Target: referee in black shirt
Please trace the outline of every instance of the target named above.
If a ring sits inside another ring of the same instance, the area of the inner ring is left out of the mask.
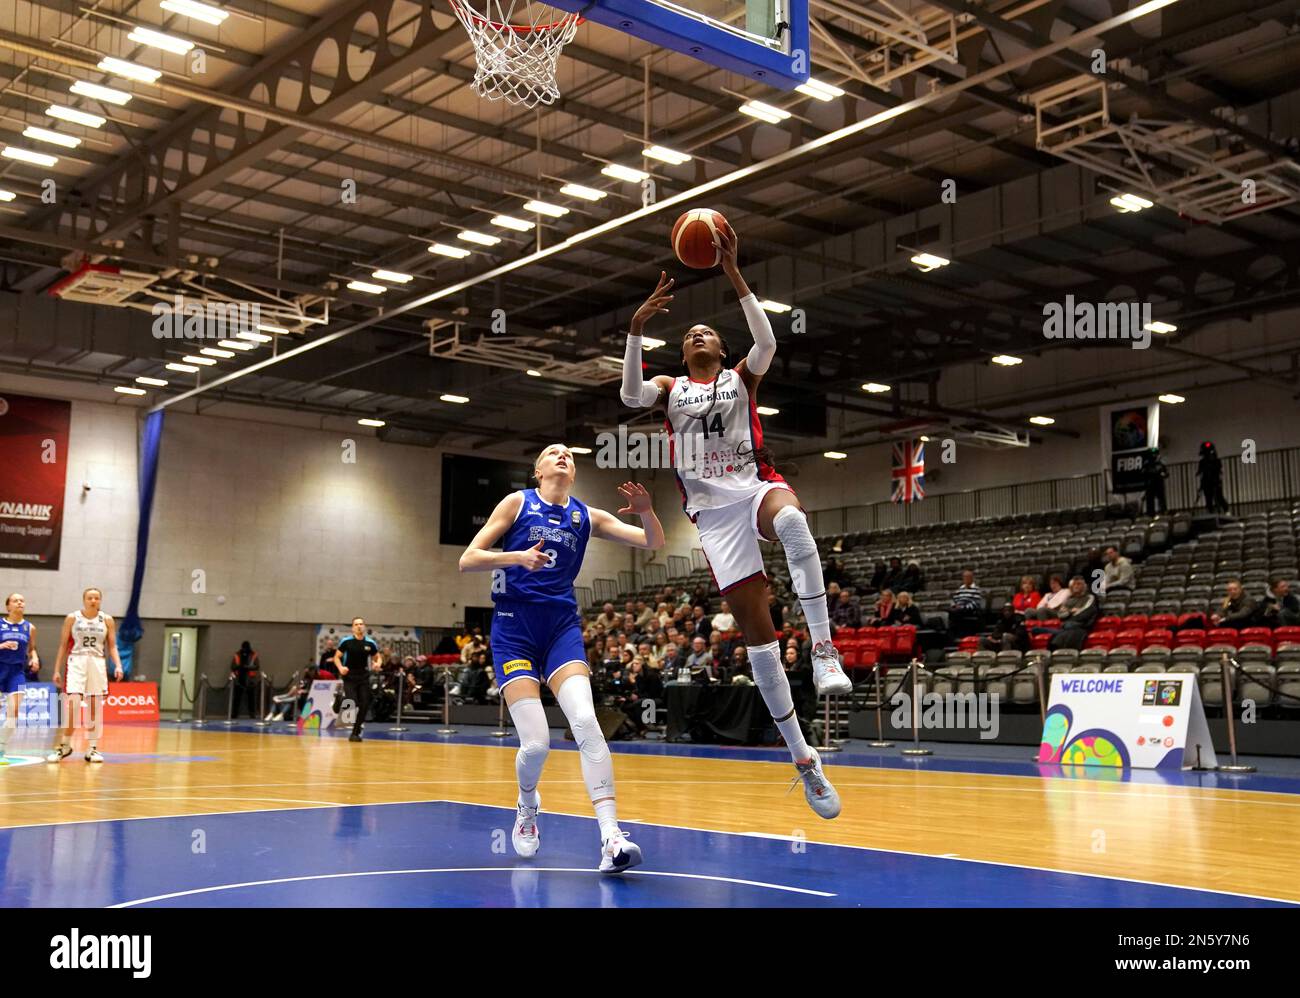
[[[366,626],[363,618],[357,617],[352,620],[352,636],[340,642],[334,656],[334,665],[344,684],[344,703],[350,701],[356,705],[356,715],[350,741],[360,742],[363,723],[369,708],[370,696],[369,670],[371,666],[383,662],[377,642],[366,634]]]

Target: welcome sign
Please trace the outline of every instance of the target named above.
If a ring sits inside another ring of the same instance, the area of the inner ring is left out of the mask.
[[[1042,763],[1161,769],[1217,766],[1217,762],[1195,675],[1183,673],[1093,674],[1053,674],[1049,707],[1045,717],[1038,759]]]

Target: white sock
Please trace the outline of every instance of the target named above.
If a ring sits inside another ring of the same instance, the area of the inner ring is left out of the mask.
[[[520,747],[516,756],[516,771],[519,784],[519,801],[527,807],[538,807],[537,786],[543,766],[549,753],[550,731],[540,698],[523,698],[509,705],[509,710],[520,739]]]
[[[586,675],[574,675],[565,680],[557,694],[557,700],[569,723],[578,747],[584,780],[596,811],[602,842],[618,829],[615,804],[615,788],[612,761],[608,746],[595,714],[590,681]]]
[[[811,752],[805,740],[795,713],[789,681],[781,664],[778,641],[757,646],[750,645],[748,650],[753,680],[796,762],[807,762],[811,757]]]
[[[797,507],[787,506],[780,509],[773,519],[773,528],[784,549],[791,575],[792,588],[799,600],[814,643],[831,642],[830,623],[822,568],[816,544],[809,529],[805,515]]]
[[[7,713],[6,721],[0,725],[0,753],[3,753],[7,748],[7,744],[13,729],[10,725],[15,725],[15,711],[9,710]]]

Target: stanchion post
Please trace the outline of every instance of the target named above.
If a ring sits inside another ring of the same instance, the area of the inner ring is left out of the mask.
[[[910,756],[927,756],[932,754],[931,750],[921,747],[919,743],[919,716],[920,706],[917,695],[918,677],[918,661],[914,655],[909,665],[912,709],[912,727],[913,735],[911,748],[902,749],[902,754]]]
[[[176,721],[179,724],[185,721],[184,715],[187,699],[192,707],[193,705],[193,700],[187,696],[185,677],[181,674],[180,679],[180,699]]]
[[[192,726],[202,726],[206,724],[206,710],[207,696],[209,685],[208,678],[205,674],[200,677],[198,685],[195,702],[195,715],[192,719]]]
[[[882,713],[883,709],[880,670],[881,663],[877,661],[873,666],[876,702],[877,740],[868,743],[871,748],[886,748],[893,747],[893,743],[883,738],[883,724]]]
[[[1254,773],[1257,767],[1238,763],[1235,733],[1234,700],[1231,670],[1229,664],[1229,654],[1225,651],[1221,656],[1222,681],[1224,696],[1225,715],[1229,740],[1231,763],[1217,767],[1218,771],[1233,773]]]
[[[398,691],[397,696],[396,719],[396,724],[387,730],[391,733],[400,733],[407,732],[409,728],[402,726],[402,715],[406,674],[404,665],[399,665],[398,670]]]
[[[264,671],[259,670],[259,694],[258,717],[254,725],[261,727],[267,727],[272,723],[267,719],[266,700],[266,694],[267,688],[270,684],[270,679]]]
[[[824,698],[825,703],[823,725],[823,744],[817,748],[820,753],[830,753],[842,751],[840,745],[835,743],[831,736],[831,723],[832,695],[828,694]]]
[[[1033,665],[1038,702],[1040,709],[1040,726],[1045,725],[1046,715],[1046,702],[1043,677],[1044,659],[1035,658]],[[1040,761],[1036,751],[1031,757],[1032,761]]]
[[[505,702],[503,694],[498,689],[499,706],[498,728],[490,733],[492,737],[503,738],[508,737],[509,732],[505,727]]]
[[[455,734],[457,730],[451,727],[450,704],[451,697],[450,686],[450,670],[444,670],[444,708],[443,727],[437,730],[437,734],[448,735]]]
[[[234,725],[233,708],[233,700],[235,689],[235,679],[233,675],[228,679],[227,686],[228,693],[227,704],[227,716],[224,722],[225,725],[230,726]]]

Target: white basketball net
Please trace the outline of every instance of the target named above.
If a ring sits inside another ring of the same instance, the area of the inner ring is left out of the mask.
[[[546,4],[523,0],[448,0],[469,34],[475,48],[477,68],[472,88],[480,97],[531,107],[552,103],[560,96],[557,81],[557,62],[564,46],[572,40],[582,19],[579,14],[559,11]]]

